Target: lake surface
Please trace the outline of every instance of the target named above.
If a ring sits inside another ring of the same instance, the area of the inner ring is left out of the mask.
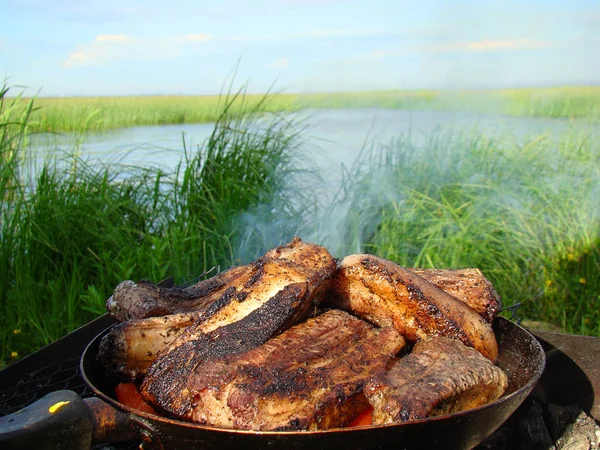
[[[302,129],[302,153],[329,183],[329,192],[341,181],[343,166],[350,167],[363,148],[389,144],[392,139],[410,135],[415,143],[423,142],[435,132],[445,131],[482,133],[489,137],[505,139],[508,135],[512,140],[523,141],[543,134],[557,137],[573,128],[574,124],[567,119],[524,118],[465,112],[392,110],[376,108],[356,109],[305,110],[292,116]],[[57,149],[71,153],[75,147],[80,156],[91,161],[98,160],[109,164],[119,162],[141,165],[159,165],[168,169],[174,168],[182,158],[184,151],[184,139],[188,149],[194,150],[205,141],[213,130],[214,124],[178,124],[172,125],[138,127],[91,133],[77,139],[70,135],[39,135],[32,138],[33,147],[37,149],[40,160],[48,149]],[[598,127],[578,121],[577,128],[598,136]]]

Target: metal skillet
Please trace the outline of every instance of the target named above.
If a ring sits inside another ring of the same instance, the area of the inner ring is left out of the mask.
[[[94,338],[84,351],[80,363],[81,375],[97,396],[83,400],[73,391],[56,391],[20,411],[0,418],[0,449],[89,449],[91,445],[98,443],[140,442],[143,449],[215,449],[219,450],[281,448],[286,450],[377,449],[472,449],[494,432],[518,407],[533,389],[541,376],[545,366],[545,356],[542,347],[533,335],[510,320],[500,317],[493,324],[499,347],[497,365],[506,371],[509,377],[509,386],[503,397],[483,406],[453,414],[395,424],[346,428],[316,431],[299,431],[261,432],[221,429],[175,420],[138,411],[120,403],[115,399],[114,384],[104,377],[102,368],[98,367],[97,356],[99,343],[110,327]]]

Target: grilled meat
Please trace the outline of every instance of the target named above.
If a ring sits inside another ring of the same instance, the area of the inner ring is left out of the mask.
[[[127,320],[161,316],[181,312],[196,311],[201,312],[205,310],[217,299],[222,296],[226,289],[232,284],[245,283],[252,270],[251,265],[233,267],[226,271],[186,288],[174,287],[167,288],[156,285],[148,281],[142,281],[138,283],[128,280],[119,283],[107,301],[106,306],[109,314],[122,322]]]
[[[393,327],[377,328],[340,310],[331,310],[291,328],[257,348],[239,354],[226,356],[199,364],[189,379],[188,388],[194,406],[185,416],[192,421],[219,427],[258,430],[308,430],[325,429],[345,425],[369,405],[362,391],[364,383],[375,373],[385,370],[385,366],[404,344],[404,340]]]
[[[447,414],[476,407],[495,400],[503,394],[508,384],[507,375],[479,353],[456,340],[444,337],[435,337],[416,343],[411,353],[397,360],[390,370],[376,374],[366,385],[364,391],[374,409],[373,414],[373,424],[381,424],[399,422],[439,415]]]
[[[122,380],[141,379],[160,351],[173,341],[184,329],[200,317],[202,310],[200,308],[191,312],[167,315],[162,317],[128,321],[113,328],[105,339],[100,349],[100,356],[108,367],[114,367],[116,379]],[[431,282],[443,290],[461,300],[476,310],[491,323],[501,306],[499,297],[492,285],[479,269],[433,269],[411,268],[409,270]],[[206,280],[216,286],[226,287],[222,283],[235,281],[236,276],[241,280],[242,270],[246,271],[245,278],[251,273],[251,265],[233,268],[216,276],[217,281]],[[169,303],[170,307],[175,308],[183,304]],[[215,288],[213,293],[221,292]]]
[[[100,355],[106,366],[114,368],[114,376],[119,380],[141,379],[160,351],[173,341],[184,329],[200,317],[203,310],[198,304],[191,312],[175,314],[154,318],[128,321],[112,329],[100,349]],[[500,299],[494,288],[479,269],[433,269],[411,268],[409,270],[427,280],[472,307],[491,323],[501,307]],[[205,285],[210,284],[216,288],[203,298],[209,303],[215,300],[213,294],[222,293],[229,285],[224,283],[232,283],[236,280],[248,280],[251,273],[251,265],[233,268],[197,285]],[[160,300],[168,303],[169,309],[176,309],[183,306],[183,302],[169,301],[170,297],[163,295]],[[177,291],[162,288],[155,291],[165,293]],[[139,295],[136,301],[143,302],[143,298]],[[128,297],[133,302],[135,298]]]
[[[327,288],[336,266],[335,261],[325,248],[317,245],[305,243],[296,237],[289,244],[275,248],[253,263],[250,275],[244,283],[230,283],[223,295],[212,303],[199,320],[190,326],[169,345],[150,366],[141,388],[141,392],[145,399],[166,414],[181,417],[188,415],[193,406],[187,381],[196,366],[203,362],[229,354],[239,353],[261,345],[269,339],[309,316],[313,307],[321,301],[322,294]]]
[[[115,325],[101,341],[98,353],[99,360],[105,368],[107,377],[116,381],[122,381],[141,380],[145,374],[148,368],[162,350],[175,340],[187,327],[191,325],[201,317],[200,312],[174,314],[160,317],[152,317],[143,319],[131,320]]]
[[[476,268],[456,269],[435,269],[409,268],[409,270],[427,280],[446,292],[467,304],[485,318],[491,324],[502,307],[501,299],[490,281],[483,275],[482,271]]]
[[[328,302],[380,326],[392,325],[410,342],[438,335],[456,338],[476,349],[494,362],[498,353],[497,343],[491,325],[469,306],[445,292],[425,279],[390,261],[370,255],[358,254],[344,257],[338,264],[338,268],[333,280]]]
[[[138,283],[128,280],[119,283],[107,301],[107,312],[121,322],[133,319],[140,319],[193,311],[202,312],[232,284],[239,283],[251,274],[252,264],[231,268],[210,278],[185,288],[177,287],[162,287],[145,280]],[[491,323],[502,306],[500,298],[490,282],[478,268],[458,269],[437,269],[409,268],[408,270],[424,278],[450,294],[466,303],[482,315]]]

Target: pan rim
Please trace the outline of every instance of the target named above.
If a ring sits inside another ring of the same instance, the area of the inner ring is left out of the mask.
[[[527,383],[523,385],[509,394],[503,396],[496,400],[477,407],[453,413],[394,423],[348,427],[340,427],[318,430],[258,431],[217,427],[184,421],[140,411],[123,404],[100,389],[89,379],[84,363],[87,354],[92,352],[94,347],[98,342],[115,324],[108,327],[95,336],[87,345],[81,356],[79,366],[82,378],[94,394],[115,408],[143,418],[181,427],[214,433],[219,432],[229,435],[274,436],[288,436],[293,434],[305,436],[314,436],[372,430],[401,427],[429,423],[458,418],[496,407],[508,402],[518,396],[523,396],[523,400],[531,392],[541,377],[546,365],[545,353],[541,344],[533,334],[518,324],[499,315],[496,320],[503,321],[526,335],[530,341],[530,345],[535,348],[534,352],[540,359],[540,364],[536,365]]]

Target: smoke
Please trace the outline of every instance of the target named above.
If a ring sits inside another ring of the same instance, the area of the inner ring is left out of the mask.
[[[365,243],[374,235],[381,220],[378,212],[384,207],[398,201],[400,192],[392,188],[383,173],[379,177],[375,170],[360,182],[360,186],[340,186],[332,199],[326,203],[317,200],[324,197],[324,193],[316,191],[315,206],[290,210],[288,205],[277,201],[268,205],[260,205],[252,210],[241,213],[236,221],[243,230],[237,249],[237,259],[243,262],[248,262],[263,254],[266,250],[290,241],[294,236],[298,236],[305,241],[315,243],[326,247],[334,257],[341,257],[348,254],[363,252]],[[281,196],[289,200],[289,192]],[[294,186],[289,191],[297,191]],[[355,196],[356,191],[361,195]]]
[[[414,262],[452,266],[482,264],[474,258],[481,257],[478,242],[490,241],[494,233],[512,240],[525,234],[530,251],[539,253],[561,251],[558,242],[573,243],[597,236],[600,210],[597,200],[600,189],[599,151],[592,144],[596,131],[589,137],[590,128],[580,132],[567,126],[553,134],[539,134],[543,128],[538,121],[515,119],[508,123],[508,128],[485,130],[475,127],[431,126],[426,130],[401,130],[395,138],[383,133],[365,142],[359,152],[347,152],[354,157],[351,161],[338,161],[340,166],[323,168],[314,162],[320,158],[307,158],[295,177],[290,177],[285,190],[271,202],[240,214],[237,221],[242,231],[235,250],[240,261],[248,262],[275,246],[288,242],[295,236],[326,247],[335,258],[354,253],[371,252],[404,259],[405,263]],[[436,251],[440,259],[419,259]],[[550,123],[556,128],[558,121]]]
[[[377,132],[362,123],[363,137],[353,130],[353,117],[346,117],[343,122],[350,128],[344,135],[345,141],[341,144],[312,135],[306,139],[303,146],[293,150],[295,154],[292,160],[297,167],[287,175],[287,183],[280,193],[268,203],[261,204],[249,211],[241,212],[235,220],[236,228],[240,231],[236,246],[236,260],[245,263],[257,258],[270,248],[289,242],[295,235],[304,240],[324,246],[336,257],[364,251],[364,243],[369,241],[380,223],[379,211],[385,206],[399,200],[400,192],[394,188],[392,179],[386,169],[376,168],[372,159],[382,147],[382,143],[389,140],[389,133]],[[335,131],[336,113],[332,112],[324,118],[317,114],[314,118],[319,125],[311,130],[318,133],[325,127],[332,127]],[[310,127],[305,127],[306,136],[311,131]]]

